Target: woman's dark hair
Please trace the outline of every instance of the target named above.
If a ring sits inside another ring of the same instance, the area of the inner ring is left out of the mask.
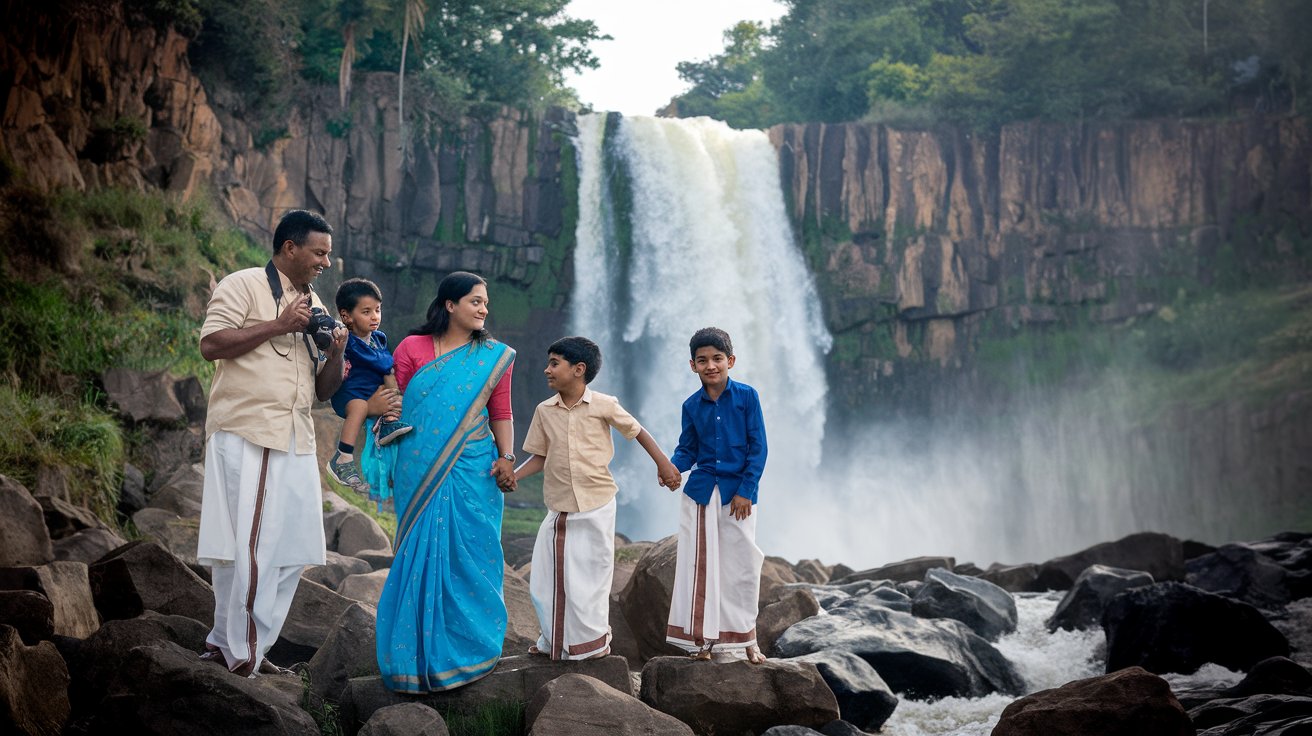
[[[450,314],[444,306],[449,301],[458,303],[464,296],[469,294],[476,285],[487,283],[483,278],[470,272],[458,271],[449,274],[440,282],[436,296],[428,308],[426,315],[426,323],[410,331],[409,335],[440,335],[446,332],[450,325]],[[471,332],[471,336],[476,343],[483,344],[491,335],[485,328]]]
[[[547,350],[548,355],[554,354],[564,358],[571,366],[582,362],[585,366],[584,383],[589,383],[597,376],[602,364],[601,351],[596,343],[584,337],[573,336],[561,338],[552,343]]]

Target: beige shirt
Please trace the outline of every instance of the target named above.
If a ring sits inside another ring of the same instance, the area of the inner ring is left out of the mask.
[[[614,498],[618,489],[608,467],[614,453],[611,432],[612,427],[627,439],[634,439],[643,430],[638,421],[623,408],[615,397],[586,389],[581,399],[573,408],[566,407],[559,394],[537,405],[523,445],[524,452],[545,457],[543,489],[544,501],[549,509],[558,512],[583,512],[599,508]]]
[[[266,341],[250,352],[235,358],[218,360],[210,393],[206,423],[207,440],[217,430],[232,432],[261,447],[286,452],[291,445],[294,430],[296,455],[310,454],[315,451],[314,430],[310,412],[315,396],[315,379],[320,363],[311,357],[300,334],[288,333]],[[248,327],[277,319],[285,307],[302,296],[280,271],[284,294],[280,304],[275,305],[264,267],[236,271],[222,279],[213,291],[201,331],[202,337],[223,329]],[[312,306],[324,307],[317,295],[312,292]]]

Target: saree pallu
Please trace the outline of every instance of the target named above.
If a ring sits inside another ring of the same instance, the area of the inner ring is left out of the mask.
[[[507,618],[502,592],[504,563],[500,537],[503,497],[490,471],[498,453],[490,431],[486,403],[494,387],[513,361],[514,350],[490,340],[482,346],[473,344],[445,353],[420,369],[408,385],[401,418],[416,428],[397,445],[391,468],[391,479],[398,519],[394,560],[377,607],[377,655],[384,684],[393,691],[405,693],[435,692],[462,686],[491,672],[501,654]]]

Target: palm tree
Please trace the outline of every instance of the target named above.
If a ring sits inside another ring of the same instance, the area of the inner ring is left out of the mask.
[[[339,92],[341,107],[346,108],[350,90],[352,65],[355,55],[355,22],[347,22],[343,28],[343,36],[344,46],[339,68]]]
[[[411,35],[415,35],[424,28],[426,8],[425,0],[405,0],[405,6],[403,32],[403,39],[399,72],[398,111],[399,125],[403,143],[405,139],[404,132],[403,98],[404,94],[404,79],[408,41]]]

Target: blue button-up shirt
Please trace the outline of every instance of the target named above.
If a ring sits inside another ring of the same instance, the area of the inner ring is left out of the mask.
[[[693,470],[683,488],[686,495],[700,505],[708,504],[715,485],[719,485],[721,504],[727,504],[735,494],[755,503],[767,453],[765,428],[758,394],[755,389],[746,384],[729,380],[718,400],[712,402],[703,387],[682,404],[682,430],[677,448],[670,460],[682,472]]]

